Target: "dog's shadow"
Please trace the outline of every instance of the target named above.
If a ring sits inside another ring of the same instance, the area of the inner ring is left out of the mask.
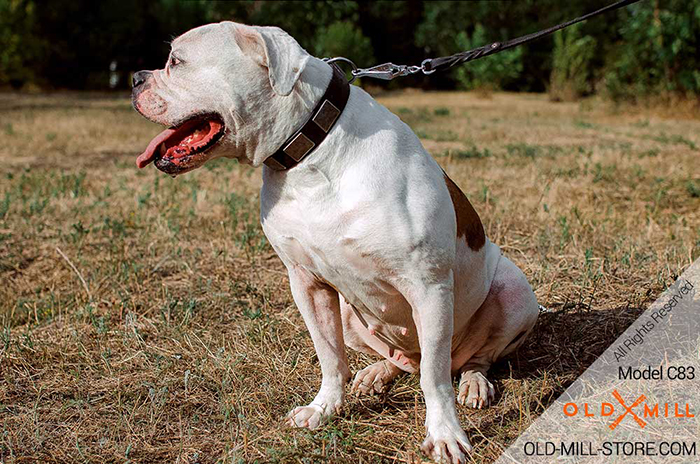
[[[542,377],[545,373],[549,376],[558,376],[564,379],[571,378],[565,387],[579,376],[640,316],[644,309],[630,306],[607,309],[592,309],[584,305],[563,305],[561,309],[544,312],[539,315],[538,321],[533,331],[520,349],[513,354],[493,365],[491,369],[491,378],[498,379],[509,377],[515,379],[529,379]]]

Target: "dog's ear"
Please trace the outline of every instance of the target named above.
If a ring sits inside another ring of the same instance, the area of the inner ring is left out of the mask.
[[[260,65],[267,68],[269,80],[272,88],[279,95],[286,96],[290,94],[294,86],[300,77],[310,57],[308,53],[298,44],[296,40],[280,28],[237,25],[234,33],[236,41],[242,51],[250,56]]]

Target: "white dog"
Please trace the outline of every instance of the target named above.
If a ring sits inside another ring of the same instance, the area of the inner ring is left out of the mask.
[[[458,419],[451,376],[460,375],[458,402],[481,408],[494,399],[494,387],[484,376],[492,362],[518,348],[534,325],[539,312],[535,296],[523,273],[485,237],[482,223],[466,197],[426,151],[408,126],[357,86],[350,86],[348,100],[317,111],[335,73],[329,64],[308,54],[295,40],[279,28],[249,26],[228,22],[197,27],[173,41],[168,64],[162,70],[137,72],[134,77],[133,106],[149,120],[171,127],[155,138],[137,161],[140,168],[153,161],[159,169],[174,175],[197,168],[210,159],[224,156],[260,167],[264,162],[261,212],[263,231],[287,268],[292,294],[312,337],[322,371],[321,389],[309,405],[295,408],[287,415],[290,425],[315,428],[341,409],[350,375],[344,346],[383,358],[357,373],[350,390],[367,393],[383,391],[399,373],[420,371],[420,384],[425,397],[427,437],[421,447],[432,459],[463,463],[471,447]],[[288,141],[311,118],[330,131],[316,144],[311,136]],[[271,156],[281,149],[289,153],[291,145],[301,147],[290,169],[284,169]]]

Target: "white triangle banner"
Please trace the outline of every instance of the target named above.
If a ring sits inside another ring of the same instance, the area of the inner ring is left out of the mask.
[[[700,463],[700,339],[700,260],[697,260],[536,420],[497,460],[496,464],[567,463],[617,463],[632,464],[655,463]]]

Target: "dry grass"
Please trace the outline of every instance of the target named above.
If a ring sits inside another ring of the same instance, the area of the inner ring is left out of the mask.
[[[417,447],[423,437],[424,407],[416,376],[403,377],[382,397],[350,398],[342,415],[320,431],[286,430],[279,420],[291,407],[309,402],[321,380],[314,349],[289,293],[283,267],[265,240],[258,223],[259,172],[224,159],[173,181],[154,169],[135,170],[134,157],[158,129],[132,112],[128,100],[72,95],[24,97],[0,94],[0,408],[0,462],[411,462],[422,459]],[[639,112],[613,114],[596,104],[549,103],[545,96],[496,94],[487,99],[464,93],[403,93],[386,95],[380,99],[414,128],[434,155],[472,200],[492,239],[526,272],[541,302],[553,311],[542,316],[535,332],[518,354],[494,367],[492,377],[497,388],[497,405],[488,411],[459,410],[462,423],[475,446],[474,462],[490,462],[593,360],[675,276],[700,255],[700,175],[698,168],[700,121],[667,119]],[[351,367],[357,371],[371,360],[351,352]]]

